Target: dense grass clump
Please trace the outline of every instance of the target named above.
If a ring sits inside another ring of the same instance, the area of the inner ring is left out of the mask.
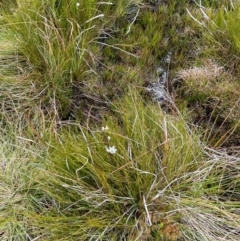
[[[17,50],[20,56],[24,56],[26,60],[31,64],[32,68],[31,73],[34,74],[34,84],[41,95],[41,105],[49,113],[56,118],[61,119],[77,118],[75,109],[81,109],[83,99],[94,99],[94,97],[99,101],[104,92],[100,90],[106,83],[102,83],[99,75],[103,65],[103,49],[110,48],[117,52],[122,51],[128,56],[128,51],[107,42],[111,36],[111,32],[120,31],[119,27],[113,27],[113,23],[121,22],[121,27],[124,28],[129,25],[129,22],[123,18],[127,10],[135,1],[118,1],[115,3],[94,1],[89,1],[79,2],[75,0],[67,1],[47,1],[37,0],[25,1],[25,0],[18,3],[11,11],[3,11],[3,28],[7,29],[9,39],[13,39],[17,45]]]
[[[34,67],[34,71],[37,75],[34,81],[39,91],[42,91],[42,103],[55,114],[63,118],[68,115],[71,104],[73,93],[73,83],[77,82],[79,78],[87,75],[87,72],[93,72],[91,66],[97,57],[99,51],[97,46],[91,43],[97,35],[97,31],[101,31],[94,24],[99,21],[102,25],[103,13],[97,9],[97,1],[85,2],[78,6],[77,1],[37,1],[21,1],[13,14],[5,15],[5,20],[7,25],[11,25],[11,31],[17,41],[20,54],[24,55],[27,59]]]
[[[224,235],[228,235],[228,240],[236,240],[237,234],[232,230],[240,230],[240,226],[235,220],[239,219],[237,212],[240,204],[238,191],[239,185],[234,176],[238,175],[238,164],[239,160],[216,154],[204,150],[197,134],[190,130],[182,117],[174,117],[166,114],[158,107],[144,103],[137,93],[131,90],[123,103],[114,105],[116,111],[114,115],[106,117],[103,127],[91,128],[79,127],[81,134],[74,134],[70,136],[68,131],[63,131],[59,136],[59,140],[53,142],[46,158],[44,170],[36,170],[40,177],[38,188],[54,201],[47,209],[38,215],[34,216],[36,226],[43,228],[46,240],[77,240],[80,236],[82,240],[219,240]]]

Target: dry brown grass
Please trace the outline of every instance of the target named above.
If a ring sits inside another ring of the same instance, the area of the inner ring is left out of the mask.
[[[207,59],[205,64],[202,66],[197,67],[193,67],[186,69],[182,69],[177,72],[177,78],[183,80],[189,80],[202,81],[204,80],[211,81],[222,75],[224,71],[224,67],[220,65],[213,60],[209,59]]]

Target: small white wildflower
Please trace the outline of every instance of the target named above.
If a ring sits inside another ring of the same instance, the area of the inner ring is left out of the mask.
[[[80,5],[80,3],[78,1],[76,4],[77,9]]]
[[[113,147],[106,147],[106,151],[111,154],[116,154],[117,150],[115,147],[116,146],[111,146]]]
[[[109,129],[107,125],[104,127],[102,127],[102,131],[108,130]]]
[[[109,140],[112,138],[109,136],[106,138]]]

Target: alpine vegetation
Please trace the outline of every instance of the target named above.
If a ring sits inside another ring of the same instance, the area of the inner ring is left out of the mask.
[[[0,0],[0,170],[0,241],[105,241],[239,241],[240,227],[240,125],[239,94],[240,86],[239,15],[240,7],[237,0],[201,1],[176,0],[166,1],[136,0],[87,0],[28,0],[14,1]]]

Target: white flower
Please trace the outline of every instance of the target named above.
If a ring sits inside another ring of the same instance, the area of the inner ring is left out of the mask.
[[[106,138],[109,140],[112,138],[109,136]]]
[[[117,148],[116,150],[115,146],[111,146],[113,147],[106,147],[106,151],[111,154],[115,154],[117,152]]]
[[[77,9],[80,5],[80,3],[78,1],[76,4]]]
[[[108,130],[109,129],[108,126],[104,126],[106,127],[102,127],[102,131]]]

